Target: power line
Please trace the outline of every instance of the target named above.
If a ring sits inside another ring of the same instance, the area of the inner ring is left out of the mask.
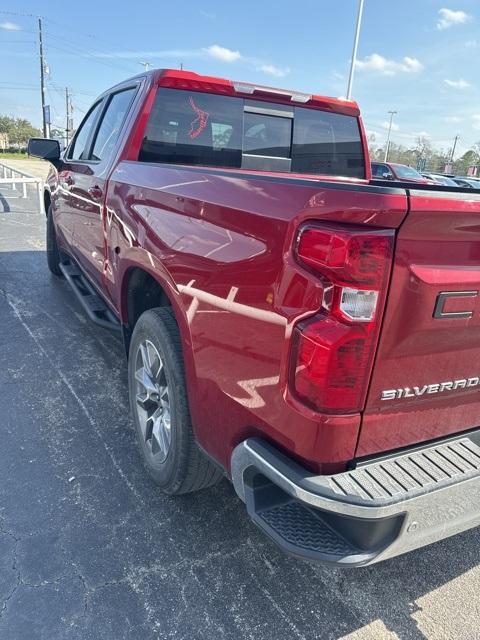
[[[133,73],[131,69],[115,63],[109,62],[105,60],[93,57],[85,57],[83,51],[79,48],[74,47],[65,45],[60,47],[57,45],[52,45],[50,42],[48,45],[48,49],[52,49],[57,50],[63,53],[67,53],[72,55],[78,59],[83,59],[87,61],[99,64],[117,70],[126,71],[129,73]]]

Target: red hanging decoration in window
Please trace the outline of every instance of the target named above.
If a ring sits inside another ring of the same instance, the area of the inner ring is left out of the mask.
[[[189,134],[189,138],[193,139],[197,138],[205,129],[208,122],[209,114],[198,107],[195,103],[191,95],[189,98],[190,105],[193,110],[197,115],[197,118],[191,122]]]

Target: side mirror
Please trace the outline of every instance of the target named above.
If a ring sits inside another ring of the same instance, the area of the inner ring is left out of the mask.
[[[57,162],[60,158],[60,146],[58,140],[42,138],[29,138],[27,151],[29,155],[47,160],[53,163]]]
[[[393,179],[393,178],[392,174],[388,172],[384,172],[382,175],[383,178],[389,180]]]

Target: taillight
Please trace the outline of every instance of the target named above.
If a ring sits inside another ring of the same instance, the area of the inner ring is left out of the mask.
[[[363,228],[327,224],[320,226],[308,226],[300,231],[295,250],[297,259],[320,277],[324,285],[324,298],[321,314],[296,326],[293,337],[291,384],[296,395],[304,402],[318,411],[336,413],[348,413],[360,411],[363,406],[374,353],[378,337],[393,253],[394,232],[390,230],[367,230]]]

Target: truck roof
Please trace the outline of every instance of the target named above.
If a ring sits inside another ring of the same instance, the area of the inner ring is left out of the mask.
[[[307,93],[289,89],[266,86],[248,82],[231,80],[219,77],[202,75],[189,70],[167,69],[154,69],[134,77],[136,78],[150,76],[159,86],[241,97],[250,97],[257,100],[265,100],[316,108],[357,117],[360,113],[358,105],[355,101]]]

